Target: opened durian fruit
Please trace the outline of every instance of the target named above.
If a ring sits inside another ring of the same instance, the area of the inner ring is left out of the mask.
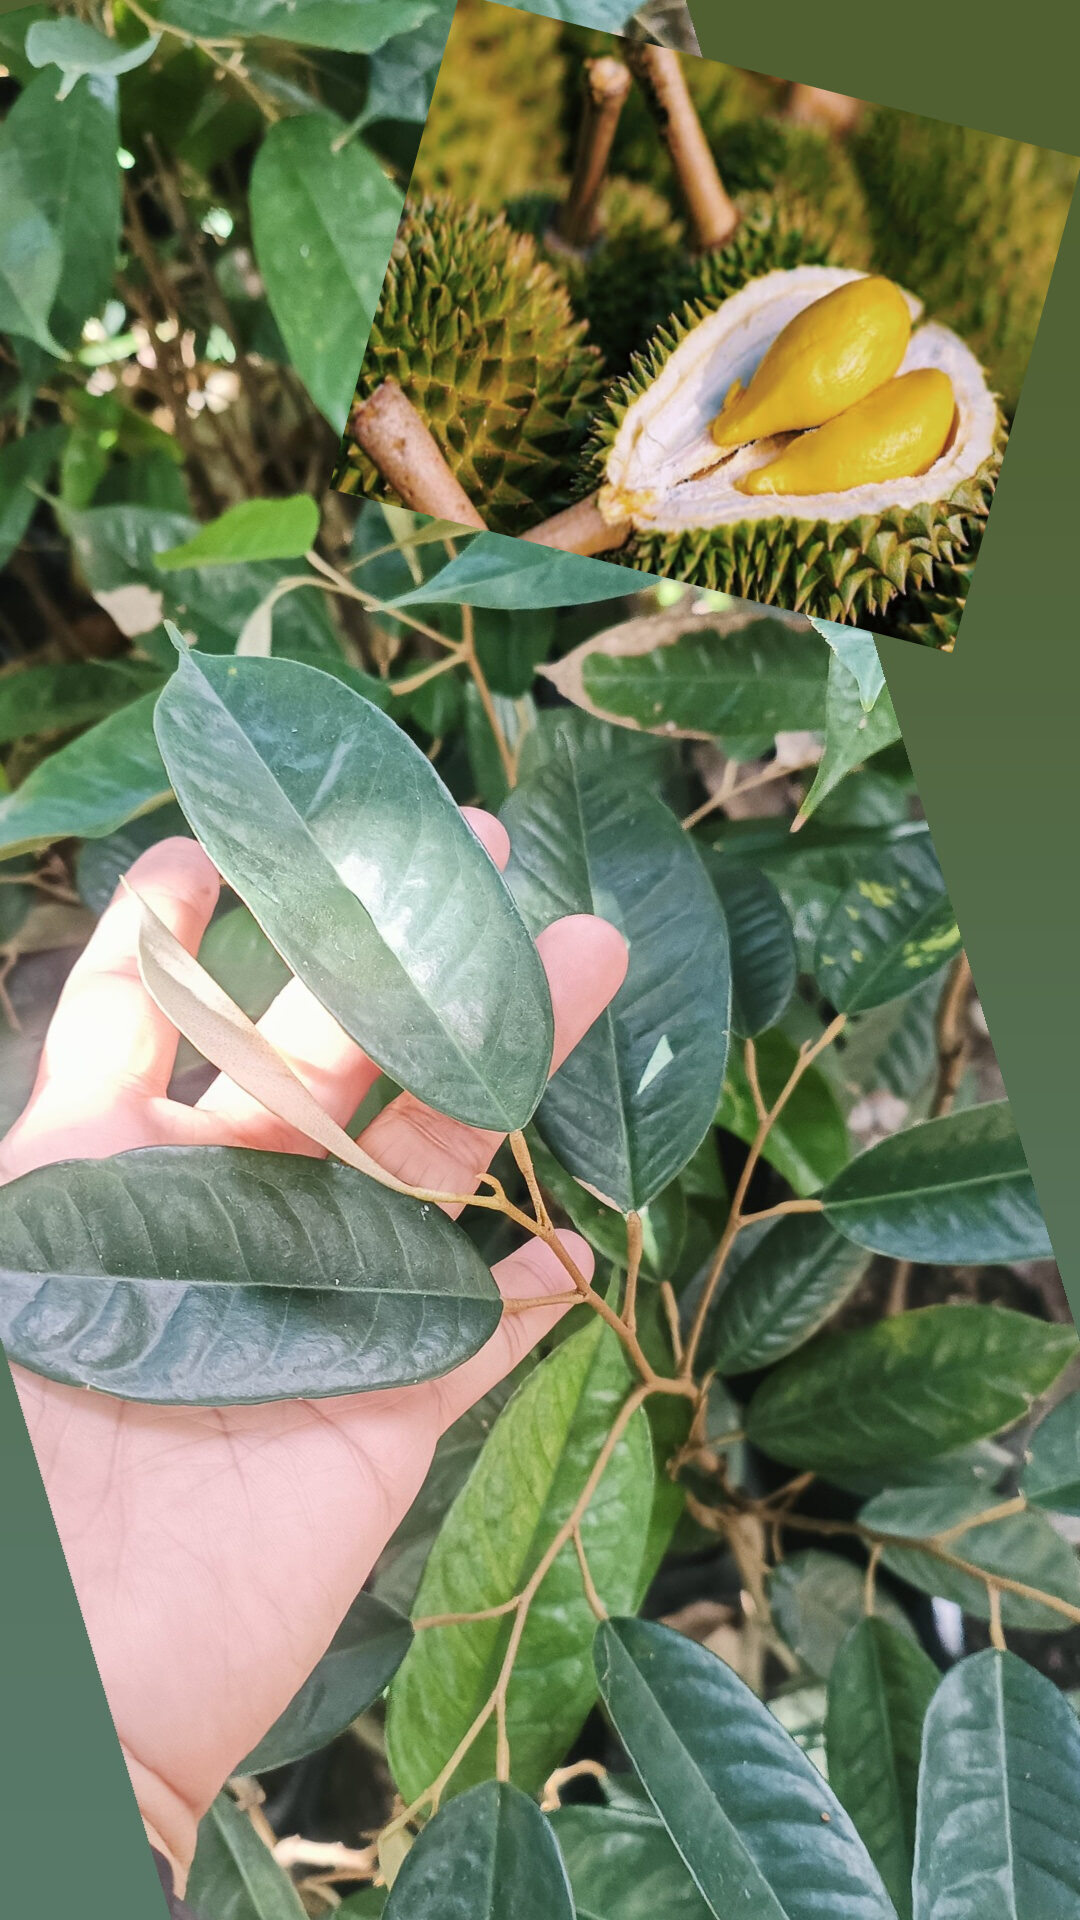
[[[684,581],[836,621],[866,624],[941,644],[959,620],[964,582],[996,480],[1004,434],[999,408],[977,359],[956,333],[923,315],[921,303],[890,281],[849,268],[808,265],[763,274],[710,310],[692,308],[660,334],[610,398],[590,451],[599,511],[612,530],[612,558]]]

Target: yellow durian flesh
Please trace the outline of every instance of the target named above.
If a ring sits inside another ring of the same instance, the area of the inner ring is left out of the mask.
[[[820,427],[896,375],[909,344],[912,329],[909,305],[898,286],[880,276],[864,276],[836,287],[798,313],[772,343],[744,390],[729,394],[720,413],[711,424],[712,439],[721,448],[735,448],[776,434]]]
[[[860,486],[921,475],[942,455],[951,435],[956,409],[954,390],[947,374],[936,368],[922,368],[890,379],[828,423],[790,442],[775,458],[747,472],[734,483],[741,494],[802,496],[841,492]]]

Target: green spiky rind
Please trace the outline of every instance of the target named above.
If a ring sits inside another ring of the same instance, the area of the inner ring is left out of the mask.
[[[874,265],[918,294],[937,318],[955,330],[983,363],[1009,414],[1013,411],[1027,365],[1080,164],[1074,158],[950,123],[880,108],[872,111],[852,141],[852,152],[867,190],[874,235]]]
[[[568,499],[580,464],[580,450],[599,401],[601,359],[572,310],[565,286],[528,236],[514,233],[504,218],[442,196],[408,204],[395,241],[356,396],[362,401],[388,376],[398,381],[436,438],[453,472],[494,531],[517,532]],[[387,495],[385,483],[358,446],[349,444],[337,485],[346,491]]]
[[[798,214],[822,236],[835,263],[865,269],[872,263],[873,239],[865,189],[850,155],[839,141],[815,128],[792,125],[767,114],[737,121],[721,129],[713,147],[725,185],[732,194],[782,191],[793,217]]]
[[[567,154],[561,126],[566,90],[566,71],[561,22],[525,12],[516,17],[481,6],[478,0],[459,0],[434,98],[413,171],[412,192],[428,194],[449,191],[494,211],[507,197],[539,184],[554,185],[565,168]]]

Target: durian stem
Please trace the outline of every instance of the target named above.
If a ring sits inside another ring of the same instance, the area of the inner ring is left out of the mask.
[[[855,126],[862,112],[863,102],[855,97],[802,83],[793,83],[785,105],[784,115],[792,124],[816,127],[832,133],[846,133]]]
[[[627,55],[668,149],[691,220],[696,245],[703,250],[717,249],[728,240],[738,224],[738,211],[726,190],[692,101],[679,55],[674,50],[650,45],[631,45]]]
[[[598,555],[621,548],[629,538],[631,527],[629,520],[610,525],[600,514],[594,494],[525,532],[521,537],[527,541],[586,556]]]
[[[485,530],[487,525],[453,474],[435,438],[395,380],[387,379],[352,412],[351,433],[386,481],[408,508],[469,528]]]
[[[628,68],[620,60],[606,56],[585,62],[584,103],[572,182],[556,223],[558,235],[565,244],[574,249],[584,248],[595,238],[599,227],[598,209],[617,123],[633,79]]]

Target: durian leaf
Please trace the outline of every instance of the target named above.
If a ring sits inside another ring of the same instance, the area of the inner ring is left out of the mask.
[[[54,665],[28,666],[16,673],[0,676],[0,744],[44,732],[58,732],[100,720],[134,701],[139,695],[161,686],[165,676],[155,664],[132,659],[112,661],[90,660]]]
[[[836,1553],[811,1548],[788,1556],[773,1573],[769,1585],[770,1607],[784,1640],[810,1672],[827,1682],[846,1636],[865,1617],[865,1575],[862,1567]],[[875,1601],[875,1615],[896,1634],[917,1645],[915,1630],[897,1601],[880,1586]]]
[[[1020,1483],[1020,1489],[1031,1504],[1057,1512],[1080,1516],[1080,1392],[1072,1392],[1038,1426],[1028,1444],[1027,1461]]]
[[[172,26],[205,38],[263,37],[280,39],[295,45],[330,48],[340,52],[372,53],[393,37],[425,23],[437,10],[437,0],[167,0],[157,10],[158,18]]]
[[[794,1214],[771,1225],[736,1268],[716,1303],[707,1322],[701,1356],[709,1367],[724,1375],[750,1371],[782,1359],[811,1337],[854,1290],[867,1268],[870,1256],[847,1240],[819,1214]]]
[[[386,1920],[511,1920],[575,1920],[571,1888],[551,1826],[534,1801],[509,1784],[488,1780],[442,1809],[407,1853],[384,1909]]]
[[[140,696],[42,761],[16,790],[0,799],[0,860],[68,837],[95,838],[108,835],[132,819],[163,804],[171,798],[169,782],[154,736],[153,718],[157,692],[151,691]]]
[[[371,55],[364,109],[365,124],[385,119],[423,125],[427,118],[447,36],[447,15],[441,8],[415,29],[396,34]]]
[[[294,973],[396,1082],[452,1117],[502,1131],[523,1126],[540,1098],[552,1056],[552,1012],[542,963],[504,882],[425,756],[389,717],[335,678],[305,664],[284,660],[227,660],[182,649],[178,669],[156,707],[156,733],[178,797],[197,836]],[[320,743],[337,742],[329,769]],[[297,739],[317,743],[311,752],[298,750]]]
[[[43,487],[65,443],[66,429],[60,426],[31,430],[0,449],[0,567],[4,566],[21,541],[37,505],[36,487]],[[1,685],[6,689],[11,685],[6,679]]]
[[[59,237],[25,190],[18,158],[0,143],[0,203],[4,212],[0,225],[0,331],[32,341],[47,352],[61,356],[64,350],[49,330],[48,320],[61,276],[63,261]]]
[[[31,66],[39,68],[55,65],[61,69],[64,79],[56,98],[64,100],[84,74],[120,75],[134,70],[151,58],[161,37],[153,34],[134,46],[121,45],[84,21],[66,18],[52,21],[34,20],[28,29],[25,41],[25,54]]]
[[[890,876],[862,876],[842,892],[820,929],[815,956],[815,974],[825,998],[842,1013],[859,1013],[911,992],[955,958],[960,951],[961,937],[933,850],[916,844],[894,850]]]
[[[813,782],[802,803],[796,825],[806,820],[851,771],[900,738],[900,728],[887,686],[882,684],[871,709],[865,707],[859,676],[851,670],[839,653],[834,653],[829,664],[824,720],[825,748]]]
[[[722,1089],[730,1018],[730,967],[724,915],[692,842],[661,802],[601,764],[567,753],[515,788],[501,812],[513,849],[505,875],[534,936],[563,913],[598,913],[616,925],[629,944],[628,976],[614,1000],[552,1079],[536,1113],[537,1130],[564,1167],[620,1211],[640,1210],[669,1184],[699,1146],[709,1127]]]
[[[940,1678],[939,1670],[922,1649],[879,1617],[868,1618],[856,1625],[841,1644],[830,1673],[825,1731],[829,1780],[874,1859],[901,1920],[911,1920],[918,1775],[923,1721]]]
[[[579,1916],[586,1914],[603,1920],[709,1920],[710,1911],[649,1802],[639,1810],[587,1805],[564,1805],[551,1818],[572,1886]]]
[[[433,577],[393,599],[393,606],[448,603],[508,611],[576,605],[622,597],[651,583],[650,575],[629,580],[625,569],[601,560],[584,558],[495,533],[480,533]]]
[[[378,1698],[403,1660],[413,1637],[410,1623],[397,1611],[367,1592],[359,1593],[326,1652],[287,1707],[236,1771],[242,1774],[255,1774],[291,1763],[326,1746]]]
[[[600,1201],[565,1170],[544,1143],[533,1125],[526,1133],[539,1182],[601,1257],[623,1268],[627,1259],[627,1222],[623,1215]],[[669,1278],[677,1264],[687,1229],[687,1197],[680,1180],[675,1180],[641,1210],[642,1244],[641,1272],[653,1279]]]
[[[1075,1810],[1080,1797],[1080,1720],[1055,1685],[1011,1653],[989,1649],[960,1662],[945,1678],[931,1703],[925,1720],[914,1881],[914,1920],[1060,1920],[1074,1920],[1080,1909],[1080,1853],[1075,1844]]]
[[[308,494],[298,494],[282,499],[248,500],[237,503],[180,544],[156,553],[153,560],[157,570],[173,572],[183,569],[240,562],[245,563],[302,557],[313,545],[319,529],[319,504]]]
[[[789,1004],[796,985],[796,952],[791,922],[775,884],[757,867],[728,860],[716,848],[706,849],[705,864],[722,905],[730,943],[732,974],[732,1032],[742,1038],[759,1034],[777,1022]]]
[[[414,1618],[474,1612],[500,1605],[520,1592],[576,1501],[631,1384],[621,1345],[597,1317],[562,1343],[524,1381],[501,1414],[466,1485],[450,1509],[431,1551],[414,1604]],[[595,1626],[574,1544],[567,1543],[543,1582],[530,1610],[506,1701],[513,1778],[525,1791],[536,1791],[569,1749],[596,1696],[590,1649]],[[510,1616],[422,1629],[390,1686],[386,1746],[397,1787],[409,1802],[435,1780],[492,1691],[511,1632]],[[580,1528],[592,1577],[605,1604],[616,1611],[639,1604],[646,1534],[655,1490],[652,1443],[645,1411],[638,1411],[616,1449]],[[459,1792],[492,1775],[496,1732],[490,1722],[456,1770],[448,1791]]]
[[[803,1074],[765,1141],[763,1157],[788,1181],[798,1195],[809,1196],[838,1174],[848,1163],[849,1146],[846,1122],[831,1084],[813,1064]],[[716,1124],[746,1142],[752,1141],[758,1129],[758,1116],[740,1048],[734,1048],[729,1055],[722,1097],[715,1116]],[[765,1104],[773,1105],[796,1063],[798,1048],[781,1029],[770,1029],[755,1040],[757,1073]]]
[[[1041,1511],[1021,1511],[976,1526],[976,1519],[999,1503],[983,1487],[947,1485],[886,1490],[873,1498],[860,1512],[860,1522],[883,1536],[896,1536],[896,1544],[886,1544],[881,1557],[882,1566],[921,1591],[952,1601],[973,1618],[990,1619],[990,1605],[986,1584],[978,1575],[953,1566],[929,1550],[910,1544],[963,1526],[965,1530],[944,1542],[949,1553],[976,1568],[1022,1583],[1080,1608],[1080,1568],[1074,1551]],[[1024,1631],[1060,1632],[1067,1623],[1063,1614],[1029,1597],[1003,1589],[999,1595],[1002,1625]]]
[[[761,1700],[718,1657],[666,1627],[628,1618],[603,1622],[597,1631],[595,1656],[602,1697],[618,1735],[710,1911],[719,1920],[741,1910],[768,1920],[814,1920],[826,1910],[832,1920],[896,1920],[877,1870],[844,1809],[812,1763]]]
[[[752,1397],[745,1420],[748,1437],[776,1460],[827,1474],[856,1461],[863,1470],[932,1457],[1003,1430],[1026,1414],[1034,1397],[1049,1387],[1078,1348],[1074,1328],[1042,1323],[1031,1316],[996,1307],[940,1305],[903,1313],[865,1327],[822,1335],[771,1370]]]
[[[1052,1250],[1008,1102],[1002,1101],[975,1106],[897,1132],[858,1155],[831,1180],[822,1197],[828,1219],[858,1245],[897,1258],[944,1264],[991,1264],[1052,1257]]]
[[[272,312],[295,368],[316,404],[339,434],[343,429],[401,211],[402,197],[368,148],[356,138],[334,150],[344,126],[335,117],[320,112],[283,119],[271,126],[261,144],[251,173],[250,204],[254,250]],[[355,20],[373,11],[372,0],[349,0],[337,10]],[[297,8],[291,4],[278,10],[289,23],[288,39],[296,39]],[[401,0],[391,0],[386,13],[396,15],[393,31],[401,30]],[[246,0],[237,9],[248,13]]]
[[[185,1896],[195,1911],[220,1916],[222,1920],[304,1920],[304,1910],[290,1876],[275,1861],[263,1838],[257,1833],[248,1815],[225,1793],[219,1795],[199,1825],[196,1851],[190,1871]]]
[[[877,644],[872,634],[811,616],[811,624],[827,643],[837,657],[855,677],[859,686],[861,704],[867,713],[873,708],[885,684],[885,677],[879,658]]]
[[[467,1236],[438,1209],[423,1207],[338,1162],[223,1147],[153,1147],[97,1161],[70,1161],[29,1172],[0,1191],[0,1334],[11,1358],[48,1377],[137,1400],[190,1405],[237,1404],[368,1391],[440,1376],[477,1351],[498,1325],[502,1305],[491,1275]]]

